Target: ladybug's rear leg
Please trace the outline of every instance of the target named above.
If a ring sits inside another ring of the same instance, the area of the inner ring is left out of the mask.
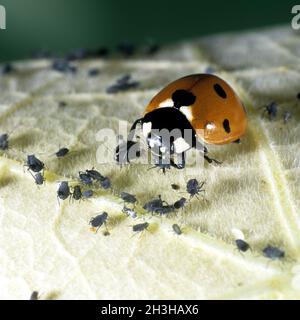
[[[206,154],[208,154],[208,150],[207,149],[200,141],[196,140],[195,146],[194,146],[196,150],[197,150],[204,154],[203,155],[204,159],[209,163],[213,163],[213,162],[217,164],[221,164],[223,163],[215,159],[211,158]]]

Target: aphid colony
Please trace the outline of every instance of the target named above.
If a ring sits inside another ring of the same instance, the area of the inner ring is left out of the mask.
[[[109,189],[111,187],[111,183],[109,178],[101,175],[101,173],[94,169],[91,169],[84,172],[80,171],[78,175],[78,180],[79,184],[75,184],[71,188],[68,181],[62,181],[59,186],[57,193],[57,197],[61,200],[65,200],[69,197],[74,200],[77,201],[82,199],[86,199],[91,198],[94,194],[95,190],[99,188],[105,189]]]

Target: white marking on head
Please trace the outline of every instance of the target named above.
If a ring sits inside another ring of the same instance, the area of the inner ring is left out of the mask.
[[[143,123],[142,129],[143,133],[144,136],[147,137],[149,133],[150,133],[152,128],[152,123],[150,122],[146,122],[148,123]]]
[[[159,108],[169,107],[173,107],[174,105],[174,103],[172,99],[169,98],[163,101],[159,104]]]
[[[177,138],[174,142],[174,146],[176,154],[177,153],[181,153],[191,148],[189,144],[181,137]]]
[[[189,121],[192,121],[193,120],[192,109],[191,111],[192,107],[186,106],[181,106],[179,110],[184,114]]]

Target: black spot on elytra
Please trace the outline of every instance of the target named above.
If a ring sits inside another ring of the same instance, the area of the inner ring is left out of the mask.
[[[227,119],[226,118],[223,122],[223,126],[226,133],[230,133],[231,129],[230,128],[229,120]]]
[[[180,107],[185,106],[189,106],[195,103],[196,99],[196,96],[192,93],[186,90],[182,89],[178,90],[176,90],[172,95],[172,99],[174,103],[174,107],[179,109]]]
[[[216,92],[220,97],[225,99],[227,96],[226,92],[224,90],[220,84],[216,84],[212,87],[214,87],[214,89]]]

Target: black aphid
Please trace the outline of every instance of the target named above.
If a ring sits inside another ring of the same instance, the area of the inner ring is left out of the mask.
[[[3,150],[7,150],[9,146],[9,135],[7,133],[3,133],[5,134],[0,135],[0,149]]]
[[[272,120],[275,119],[277,115],[277,112],[278,106],[276,102],[272,102],[264,107],[264,111],[263,114],[267,114],[267,115],[271,121]]]
[[[104,180],[105,177],[101,175],[101,173],[94,169],[90,169],[92,170],[86,170],[86,174],[92,179],[96,181],[100,181]]]
[[[173,206],[174,206],[175,209],[178,209],[183,208],[187,200],[187,199],[183,197],[181,198],[177,201],[175,202]]]
[[[93,183],[91,176],[88,174],[83,172],[79,172],[79,178],[82,183],[86,185],[92,185],[92,181]]]
[[[158,52],[160,48],[160,46],[156,43],[152,43],[148,45],[145,49],[145,53],[148,55],[152,55]]]
[[[64,101],[59,101],[58,104],[59,108],[63,108],[67,106],[67,103]]]
[[[3,65],[1,69],[1,74],[3,74],[3,75],[11,73],[13,71],[13,67],[12,64],[8,63],[7,63]]]
[[[133,226],[133,232],[141,232],[145,230],[149,227],[149,223],[147,222],[143,223],[137,224]]]
[[[39,293],[36,291],[34,291],[31,293],[30,300],[38,300],[39,296]]]
[[[130,42],[126,41],[125,41],[121,43],[117,46],[118,51],[124,56],[127,57],[132,56],[135,52],[136,48],[134,44]]]
[[[100,181],[101,187],[104,189],[109,189],[111,187],[111,183],[109,178],[108,177],[104,177],[104,179]]]
[[[132,209],[125,206],[124,206],[122,210],[122,212],[123,212],[128,216],[132,217],[131,218],[135,219],[137,216],[136,212]]]
[[[148,202],[142,207],[147,211],[151,213],[154,213],[157,209],[162,207],[166,202],[161,199],[161,196],[159,196],[159,197]]]
[[[163,206],[155,208],[154,213],[161,215],[166,215],[170,213],[174,212],[175,209],[173,205],[163,205]]]
[[[59,158],[63,157],[69,153],[69,149],[65,147],[61,148],[54,154]]]
[[[122,199],[125,203],[132,203],[132,204],[136,203],[137,200],[135,196],[131,194],[125,192],[121,192],[121,195],[120,195]]]
[[[97,230],[96,230],[97,232],[99,228],[104,224],[105,224],[108,218],[108,214],[105,212],[101,213],[103,214],[97,215],[97,216],[92,218],[89,223],[92,227],[97,228]]]
[[[175,190],[179,190],[180,188],[180,186],[176,184],[171,184],[172,189]]]
[[[130,81],[131,77],[131,75],[126,75],[122,77],[118,79],[117,79],[116,83],[108,87],[106,90],[107,93],[116,93],[121,91],[125,91],[130,89],[135,88],[139,86],[139,82],[135,81]]]
[[[108,56],[109,52],[109,51],[108,49],[104,47],[100,47],[95,53],[96,56],[100,57],[104,57]]]
[[[67,181],[62,181],[59,186],[57,193],[57,197],[62,200],[64,200],[68,198],[70,194],[70,189]]]
[[[241,239],[236,239],[235,242],[237,247],[239,251],[245,252],[250,248],[249,244],[245,241]]]
[[[72,49],[66,56],[66,60],[72,61],[75,60],[82,60],[88,58],[90,55],[90,51],[88,49],[84,48],[74,48],[76,49]]]
[[[77,69],[76,67],[70,64],[67,60],[63,59],[58,59],[60,60],[55,60],[52,64],[52,69],[59,72],[66,73],[76,73]]]
[[[100,72],[100,70],[96,68],[93,68],[89,70],[88,73],[89,76],[92,77],[98,76]]]
[[[73,189],[72,198],[76,200],[80,200],[82,198],[82,194],[81,187],[79,185],[75,185]]]
[[[195,179],[191,179],[187,182],[187,186],[186,189],[188,193],[189,193],[191,197],[193,197],[197,195],[201,192],[206,191],[202,189],[202,188],[205,183],[206,182],[201,182],[199,186],[199,182]]]
[[[178,224],[173,224],[172,227],[173,231],[178,235],[181,235],[182,233],[182,231]]]
[[[272,260],[274,260],[284,258],[285,254],[285,252],[279,248],[268,245],[267,247],[263,249],[263,253],[265,257],[270,258]]]
[[[27,161],[26,165],[28,168],[29,169],[34,172],[39,172],[44,169],[44,163],[33,155],[28,155],[27,157]]]
[[[82,192],[82,196],[85,198],[91,198],[93,195],[93,190],[86,190]]]
[[[44,181],[45,181],[44,176],[41,172],[39,172],[35,174],[34,179],[36,184],[39,185],[43,185]]]

